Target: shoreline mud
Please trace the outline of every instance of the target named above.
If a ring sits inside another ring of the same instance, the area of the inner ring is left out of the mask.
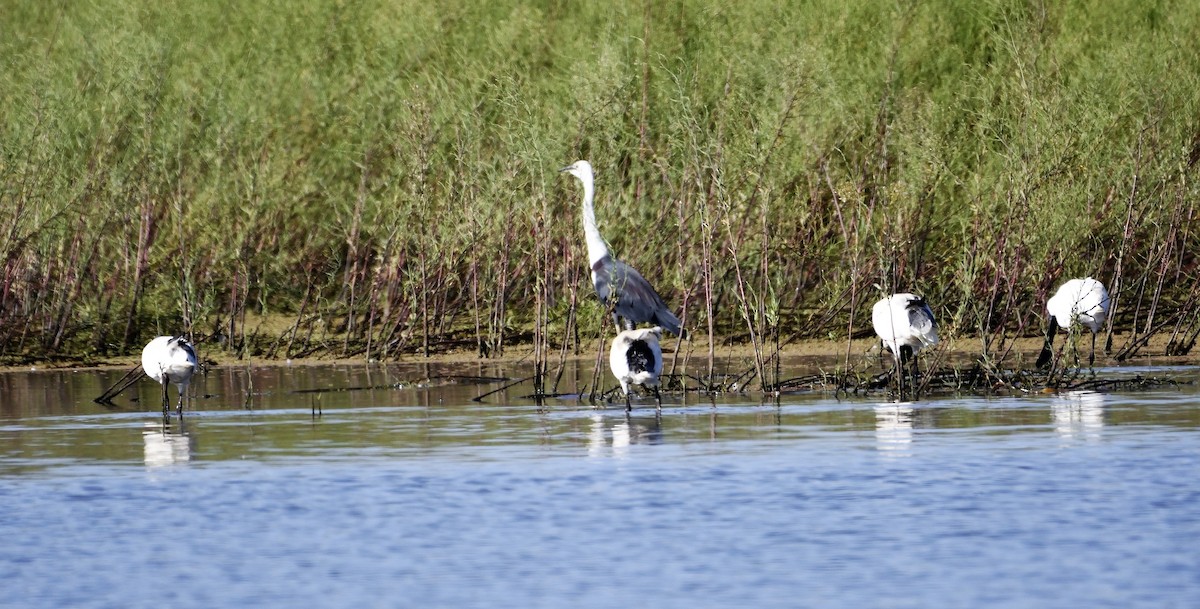
[[[419,354],[407,354],[382,361],[358,357],[314,356],[299,358],[239,358],[224,350],[209,350],[199,343],[197,352],[206,367],[243,366],[251,365],[255,367],[383,364],[455,364],[482,363],[519,365],[533,360],[534,350],[531,344],[516,344],[508,346],[503,354],[487,358],[480,357],[472,350],[459,350],[436,353],[426,357]],[[787,367],[846,369],[877,365],[880,357],[878,340],[865,338],[846,341],[803,339],[781,345],[779,356]],[[128,368],[139,363],[139,353],[132,353],[126,356],[94,358],[32,360],[26,363],[0,365],[0,372],[50,370]],[[1163,355],[1168,337],[1155,337],[1135,354],[1121,362],[1098,350],[1096,366],[1200,365],[1200,354],[1177,356]],[[922,361],[961,364],[981,360],[982,342],[978,337],[944,338],[937,348],[922,354]],[[998,364],[1003,367],[1031,367],[1042,344],[1041,337],[1024,337],[1007,340],[1004,353],[994,352],[993,357],[1004,356]],[[686,361],[690,367],[707,363],[709,346],[705,339],[682,341],[672,338],[663,342],[664,357],[668,366],[678,356],[678,362]],[[743,360],[751,366],[755,356],[754,347],[747,343],[731,343],[724,341],[714,348],[714,358],[721,362]],[[587,361],[596,359],[597,353],[591,348],[572,351],[560,358],[559,349],[552,349],[549,361],[552,366],[559,361]],[[763,350],[763,359],[773,357],[773,346]],[[1114,344],[1118,344],[1119,336],[1114,336]],[[1087,349],[1081,340],[1079,349]]]

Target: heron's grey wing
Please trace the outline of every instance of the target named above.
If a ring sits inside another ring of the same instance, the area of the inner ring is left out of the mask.
[[[681,338],[689,338],[686,332],[682,327],[682,322],[673,312],[664,306],[664,307],[657,312],[650,322]]]
[[[668,307],[650,283],[633,267],[614,258],[609,266],[610,288],[617,296],[615,313],[636,323],[653,323],[678,336],[682,333],[680,321]]]
[[[656,311],[666,307],[665,303],[650,284],[636,269],[621,261],[613,259],[607,267],[609,271],[610,288],[617,296],[617,312],[638,322],[649,322]]]
[[[680,320],[674,313],[667,309],[663,309],[656,316],[652,323],[657,325],[683,339],[689,338],[686,330],[682,329]]]
[[[592,277],[594,286],[598,297],[602,303],[607,307],[610,303],[610,299],[614,298],[614,294],[619,298],[619,290],[614,291],[614,285],[617,281],[615,270],[616,261],[610,256],[606,255],[592,266]]]

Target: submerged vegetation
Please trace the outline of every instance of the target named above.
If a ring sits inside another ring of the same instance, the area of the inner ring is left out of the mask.
[[[338,356],[387,358],[459,347],[493,355],[518,340],[542,351],[593,350],[607,318],[588,285],[577,185],[556,170],[582,157],[597,169],[597,217],[616,254],[643,271],[696,334],[754,343],[762,378],[774,347],[799,337],[843,339],[867,333],[870,304],[888,291],[918,291],[933,305],[944,336],[978,336],[982,354],[1003,360],[1015,337],[1039,333],[1049,292],[1066,277],[1092,275],[1107,283],[1115,299],[1105,347],[1120,358],[1138,350],[1149,335],[1169,333],[1168,350],[1186,354],[1200,332],[1197,193],[1200,145],[1200,4],[1185,1],[961,2],[789,1],[564,3],[551,1],[274,0],[240,3],[163,0],[99,0],[87,3],[7,2],[0,56],[0,357],[94,357],[133,352],[155,334],[187,332],[204,348],[257,357]],[[290,320],[269,328],[258,319]]]

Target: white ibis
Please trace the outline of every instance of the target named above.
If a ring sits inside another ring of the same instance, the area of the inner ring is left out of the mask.
[[[1089,368],[1094,364],[1096,335],[1107,319],[1110,305],[1109,293],[1101,282],[1090,277],[1079,279],[1072,279],[1064,283],[1048,301],[1046,307],[1052,318],[1047,327],[1045,343],[1036,363],[1036,368],[1044,368],[1051,362],[1055,334],[1059,328],[1069,331],[1076,326],[1082,326],[1090,330],[1092,351],[1089,360]]]
[[[641,385],[654,390],[657,405],[661,408],[661,397],[659,391],[659,379],[663,365],[662,351],[659,342],[663,329],[657,327],[622,331],[614,338],[610,352],[610,366],[613,374],[620,383],[626,402],[626,410],[631,411],[630,385]]]

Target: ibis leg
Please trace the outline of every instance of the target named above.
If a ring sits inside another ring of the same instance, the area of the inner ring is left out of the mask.
[[[914,387],[916,386],[917,380],[920,374],[919,371],[919,366],[917,357],[914,355],[910,356],[912,372],[912,379]]]
[[[1051,318],[1046,334],[1044,344],[1035,365],[1036,369],[1044,369],[1051,363],[1053,352],[1053,342],[1057,329],[1057,324],[1055,320]]]

